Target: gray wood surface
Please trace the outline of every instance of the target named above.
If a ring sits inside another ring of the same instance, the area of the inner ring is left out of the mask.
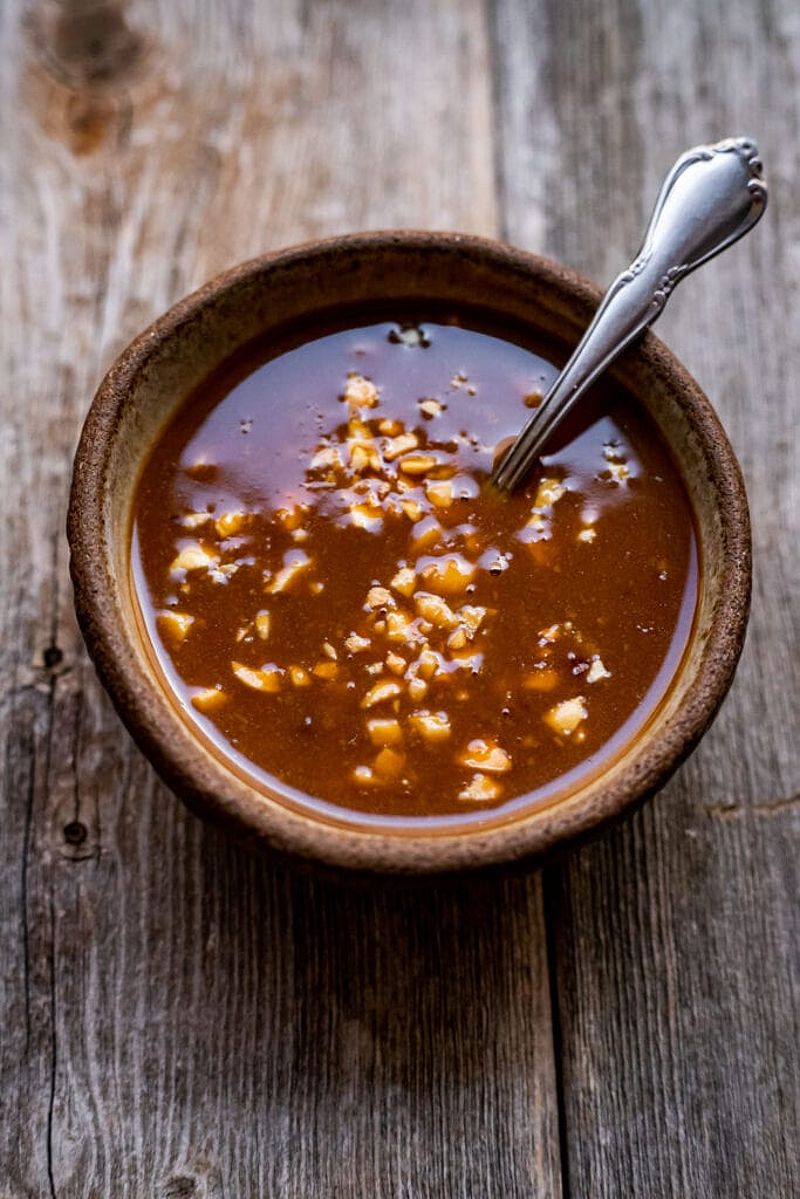
[[[800,23],[793,0],[641,2],[290,0],[6,0],[0,6],[0,359],[3,363],[0,515],[0,811],[0,1197],[275,1199],[522,1196],[781,1197],[800,1194],[798,1151],[798,658],[798,415],[800,231]],[[632,253],[660,176],[685,145],[743,130],[759,138],[773,191],[767,217],[753,237],[682,287],[659,330],[714,398],[744,465],[754,516],[756,579],[750,639],[734,689],[712,731],[669,787],[643,811],[600,840],[530,878],[402,890],[351,890],[264,865],[192,820],[156,780],[115,719],[88,665],[72,615],[63,527],[71,455],[94,385],[117,352],[157,312],[213,273],[261,249],[349,229],[410,225],[491,233],[559,257],[606,282]]]

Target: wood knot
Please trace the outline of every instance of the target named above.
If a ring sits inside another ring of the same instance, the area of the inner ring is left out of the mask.
[[[115,133],[122,138],[129,128],[131,108],[130,89],[138,75],[149,44],[141,33],[129,27],[125,17],[125,0],[70,0],[60,3],[44,0],[27,19],[27,29],[31,44],[33,65],[28,69],[28,104],[41,114],[40,119],[48,135],[63,140],[76,155],[92,154]]]
[[[198,1195],[197,1182],[193,1177],[186,1175],[175,1175],[163,1182],[160,1192],[159,1199],[191,1199]]]
[[[129,77],[139,63],[144,51],[144,38],[128,26],[124,10],[124,0],[72,0],[66,5],[47,3],[31,19],[32,36],[40,57],[52,74],[69,87],[94,89],[112,86]]]

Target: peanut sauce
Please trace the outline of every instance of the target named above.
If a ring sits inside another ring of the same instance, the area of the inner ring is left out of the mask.
[[[517,432],[556,374],[555,365],[528,346],[524,330],[498,328],[474,314],[455,316],[430,307],[399,320],[297,331],[239,354],[198,388],[164,429],[143,470],[134,503],[133,570],[142,615],[169,687],[186,715],[238,769],[320,808],[389,817],[462,817],[537,802],[589,776],[623,750],[662,701],[687,645],[697,599],[697,552],[691,508],[677,469],[652,421],[618,384],[606,380],[518,493],[504,498],[487,486],[496,445]]]

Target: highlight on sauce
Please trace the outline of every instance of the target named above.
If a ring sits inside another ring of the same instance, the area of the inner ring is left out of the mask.
[[[522,490],[503,498],[487,487],[496,445],[517,431],[556,373],[553,364],[513,336],[473,317],[416,313],[414,317],[299,335],[237,356],[184,402],[155,445],[137,486],[133,532],[133,572],[142,615],[169,686],[185,713],[224,755],[256,781],[278,784],[313,807],[390,819],[483,817],[546,799],[595,772],[626,746],[662,700],[686,647],[697,599],[697,553],[690,504],[675,466],[652,421],[613,381],[598,389],[592,410],[568,429]]]

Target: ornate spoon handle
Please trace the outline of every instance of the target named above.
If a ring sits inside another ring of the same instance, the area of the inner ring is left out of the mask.
[[[558,424],[590,385],[635,337],[659,316],[676,282],[747,233],[761,217],[767,202],[767,190],[755,141],[738,137],[714,145],[696,147],[680,157],[664,181],[640,251],[633,263],[611,285],[577,348],[539,406],[493,472],[492,481],[498,488],[510,491],[521,482]]]

